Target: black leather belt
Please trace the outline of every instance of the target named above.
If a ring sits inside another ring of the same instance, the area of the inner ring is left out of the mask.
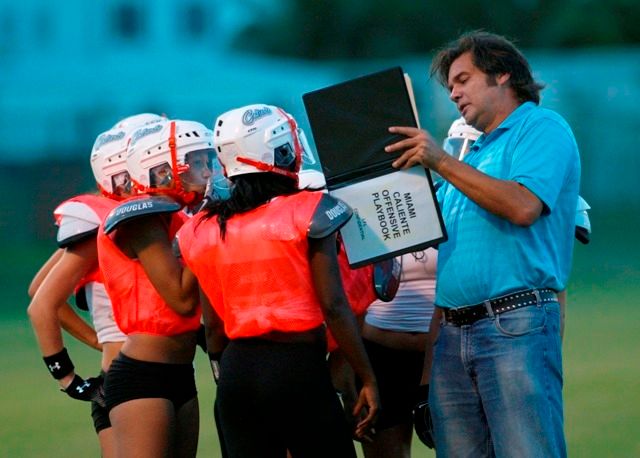
[[[555,291],[550,289],[534,289],[521,291],[487,301],[494,315],[498,315],[502,313],[537,304],[557,301],[557,296]],[[490,316],[485,302],[480,304],[458,308],[443,308],[444,317],[445,321],[456,326],[470,325],[479,320]]]

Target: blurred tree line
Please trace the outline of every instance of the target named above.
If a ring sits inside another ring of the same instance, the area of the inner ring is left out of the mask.
[[[255,22],[248,23],[234,44],[241,49],[280,56],[310,59],[381,58],[410,53],[430,53],[467,30],[482,29],[506,36],[525,48],[572,48],[627,45],[640,43],[640,1],[634,0],[429,0],[281,0],[277,1],[243,0],[245,4],[260,11]]]

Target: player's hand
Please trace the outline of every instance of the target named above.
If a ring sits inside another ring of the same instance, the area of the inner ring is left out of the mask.
[[[352,433],[352,439],[359,442],[373,442],[373,436],[375,432],[374,428],[370,428],[363,433],[361,433],[359,429],[356,435],[356,428],[361,419],[365,417],[368,409],[362,409],[357,417],[354,415],[355,407],[358,398],[358,394],[354,387],[353,392],[340,391],[340,394],[346,420],[350,430]]]
[[[413,420],[415,432],[419,438],[428,448],[433,449],[435,448],[435,443],[433,437],[433,424],[431,418],[428,397],[429,385],[421,385],[418,389],[418,400],[413,410]]]
[[[76,374],[71,383],[66,388],[62,390],[64,392],[69,396],[74,399],[85,401],[94,401],[102,407],[105,407],[103,384],[103,378],[99,376],[86,379],[86,380]]]
[[[352,412],[355,417],[361,418],[356,425],[354,436],[359,440],[371,440],[370,434],[376,434],[373,428],[380,406],[378,391],[375,384],[365,384],[360,391],[358,399],[354,407]]]

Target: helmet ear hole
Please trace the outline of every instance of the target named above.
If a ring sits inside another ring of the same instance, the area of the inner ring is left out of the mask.
[[[294,151],[290,143],[286,143],[274,149],[274,164],[278,167],[287,170],[293,171],[295,166],[295,159],[296,159]]]
[[[170,186],[173,182],[173,174],[172,169],[170,164],[165,162],[165,163],[159,165],[151,168],[149,171],[150,179],[150,187],[155,188],[166,188]]]

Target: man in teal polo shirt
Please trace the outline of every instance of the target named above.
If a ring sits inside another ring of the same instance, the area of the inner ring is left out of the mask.
[[[580,176],[580,160],[574,136],[565,120],[558,114],[538,106],[541,86],[533,80],[527,60],[507,39],[487,32],[467,33],[443,49],[435,58],[431,69],[450,92],[450,96],[467,123],[484,133],[461,162],[446,154],[427,131],[406,127],[390,127],[392,133],[406,134],[407,138],[387,147],[388,152],[402,152],[393,165],[403,169],[419,163],[435,171],[446,181],[438,194],[449,239],[439,247],[436,305],[443,318],[435,346],[429,396],[438,456],[474,456],[566,457],[563,427],[560,315],[556,292],[565,290],[571,266],[575,216]]]

